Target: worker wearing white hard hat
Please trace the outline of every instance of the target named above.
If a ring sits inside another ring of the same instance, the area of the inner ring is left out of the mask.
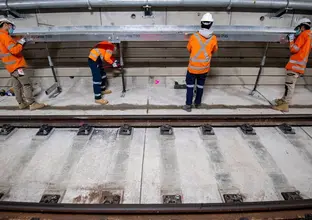
[[[20,109],[24,109],[29,107],[30,110],[33,110],[43,108],[45,105],[42,103],[36,103],[32,92],[33,90],[29,79],[29,75],[27,69],[27,64],[22,53],[23,47],[26,41],[23,37],[17,41],[11,36],[13,33],[15,28],[15,24],[11,21],[6,18],[0,18],[0,57],[2,62],[9,73],[10,73],[16,100],[17,100]]]
[[[273,109],[285,112],[289,111],[289,105],[292,99],[294,92],[297,79],[304,74],[308,60],[311,51],[312,43],[311,24],[311,20],[307,18],[301,18],[296,24],[295,30],[296,32],[295,34],[291,34],[288,36],[289,42],[289,47],[291,54],[289,61],[286,66],[286,76],[285,89],[284,96],[280,99],[276,99]]]
[[[196,83],[196,97],[194,103],[195,108],[199,108],[201,104],[203,93],[204,86],[207,74],[210,70],[210,62],[213,54],[218,50],[218,46],[217,39],[212,30],[211,30],[214,20],[210,13],[205,13],[201,20],[201,26],[200,30],[191,36],[188,43],[187,48],[190,54],[189,64],[188,66],[186,78],[187,93],[186,96],[186,102],[183,108],[186,112],[191,112],[192,108],[195,83]]]

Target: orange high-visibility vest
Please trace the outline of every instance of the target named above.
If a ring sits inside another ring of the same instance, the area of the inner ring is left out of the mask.
[[[25,61],[24,57],[21,52],[22,52],[23,46],[15,41],[8,33],[7,31],[1,30],[0,31],[0,57],[2,61],[9,73],[12,73],[19,68],[27,67],[26,61]]]
[[[197,32],[191,36],[188,43],[187,48],[190,53],[189,63],[188,67],[188,71],[193,74],[203,74],[209,72],[210,68],[210,64],[211,58],[213,53],[217,51],[218,49],[217,39],[215,35],[212,35],[210,38],[206,39],[206,38],[202,36]]]
[[[115,46],[111,43],[107,41],[103,41],[99,43],[90,51],[89,58],[95,61],[100,57],[102,61],[105,61],[110,64],[114,64],[113,63],[115,60],[115,58],[111,56],[114,50]]]
[[[301,74],[304,74],[308,59],[311,49],[311,31],[309,30],[305,30],[307,31],[302,32],[295,40],[294,42],[290,42],[290,51],[292,54],[285,68],[288,70]]]

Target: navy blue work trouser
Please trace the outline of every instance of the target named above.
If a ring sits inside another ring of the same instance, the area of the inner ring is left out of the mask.
[[[107,78],[106,73],[104,70],[103,63],[99,57],[96,61],[93,61],[93,60],[89,58],[88,60],[88,64],[91,70],[93,79],[93,87],[95,99],[101,99],[102,97],[101,91],[105,91],[106,87],[106,82]]]
[[[188,71],[187,70],[186,81],[187,90],[186,97],[186,105],[192,105],[195,82],[197,81],[196,92],[195,104],[199,105],[200,104],[201,104],[203,93],[203,89],[205,82],[207,74],[208,73],[202,74],[193,74]]]

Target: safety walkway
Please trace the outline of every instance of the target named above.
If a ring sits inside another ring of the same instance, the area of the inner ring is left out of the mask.
[[[18,110],[14,97],[0,97],[0,115],[53,115],[70,115],[74,114],[81,115],[103,115],[134,114],[138,115],[153,114],[189,114],[180,109],[184,105],[186,89],[174,89],[174,81],[167,80],[167,82],[160,81],[155,80],[150,84],[146,81],[151,80],[147,77],[137,78],[133,78],[127,82],[127,92],[122,96],[122,90],[119,77],[110,80],[110,88],[114,93],[105,96],[109,101],[109,105],[103,106],[95,104],[92,89],[92,83],[89,78],[62,79],[62,84],[63,92],[55,98],[50,98],[44,94],[44,89],[51,85],[51,82],[40,81],[41,85],[35,85],[35,92],[39,93],[37,100],[45,103],[50,106],[43,110],[39,110],[31,112],[26,110]],[[284,89],[283,85],[260,86],[257,91],[252,97],[250,94],[252,87],[251,85],[241,86],[236,85],[230,86],[208,86],[205,87],[203,99],[203,104],[201,109],[193,109],[192,114],[283,114],[280,112],[271,110],[269,101],[282,96]],[[289,114],[307,114],[312,113],[311,86],[297,86]]]

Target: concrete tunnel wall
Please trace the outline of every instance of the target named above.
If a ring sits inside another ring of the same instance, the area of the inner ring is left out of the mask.
[[[79,10],[68,12],[53,12],[38,10],[24,14],[25,18],[21,19],[13,19],[18,27],[59,26],[105,25],[177,25],[198,25],[201,17],[206,11],[153,11],[153,17],[144,17],[143,12],[138,10],[128,11],[106,11],[102,9],[95,9],[91,11]],[[185,48],[187,42],[125,42],[124,57],[127,77],[162,77],[169,78],[165,82],[170,85],[175,81],[183,81],[188,60],[188,54]],[[254,43],[220,42],[220,51],[212,58],[212,70],[207,85],[252,85],[255,80],[265,47],[265,43]],[[97,42],[63,42],[61,43],[49,43],[50,53],[53,59],[60,81],[70,76],[79,77],[91,77],[91,73],[87,67],[87,59],[90,48]],[[308,17],[312,19],[312,15],[294,14],[286,14],[279,18],[270,18],[270,14],[265,12],[232,12],[214,11],[213,14],[216,25],[244,25],[259,26],[292,27],[301,17]],[[289,53],[286,45],[272,43],[269,48],[266,65],[260,81],[260,85],[280,85],[284,83],[284,67],[288,61]],[[25,49],[24,54],[31,68],[35,68],[34,79],[45,79],[52,82],[52,74],[49,68],[44,44],[28,45]],[[0,72],[0,87],[9,86],[10,82],[8,74],[3,68]],[[308,69],[304,80],[300,79],[299,84],[312,84],[312,71]],[[308,67],[312,67],[312,59],[310,59]],[[264,20],[259,18],[264,15]]]

